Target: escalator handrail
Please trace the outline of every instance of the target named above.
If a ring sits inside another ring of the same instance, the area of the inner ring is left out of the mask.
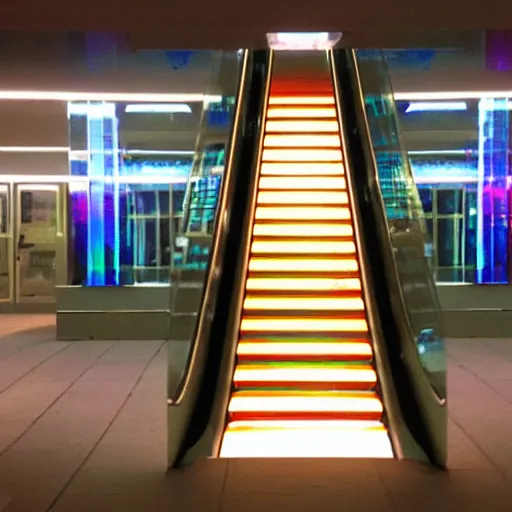
[[[186,395],[191,383],[194,368],[198,368],[198,361],[202,346],[210,337],[201,335],[204,331],[204,324],[210,315],[209,314],[218,298],[215,288],[217,284],[218,270],[223,260],[228,234],[229,219],[232,213],[232,206],[234,198],[232,193],[235,185],[236,175],[233,164],[237,139],[241,136],[242,113],[247,99],[246,89],[249,55],[249,50],[244,50],[243,58],[238,89],[237,100],[232,128],[232,133],[221,190],[219,204],[213,232],[211,254],[206,274],[204,288],[193,337],[183,375],[177,387],[173,397],[168,397],[168,405],[179,406]]]
[[[399,371],[399,375],[392,373],[392,378],[407,383],[408,389],[401,389],[401,386],[394,386],[396,396],[412,405],[414,410],[401,410],[404,420],[411,433],[433,463],[440,466],[444,465],[443,456],[434,448],[432,435],[424,421],[418,421],[424,414],[421,406],[418,402],[417,389],[427,390],[440,405],[444,405],[435,392],[420,361],[419,355],[410,342],[414,338],[411,324],[406,312],[404,299],[395,262],[392,253],[392,248],[381,191],[379,186],[377,164],[372,146],[361,80],[354,51],[338,50],[339,57],[333,57],[333,61],[343,60],[342,72],[347,73],[347,82],[342,82],[337,74],[339,70],[334,75],[335,84],[341,92],[342,100],[346,95],[354,104],[354,111],[351,115],[349,128],[346,123],[341,123],[341,128],[347,135],[349,130],[356,131],[363,156],[364,169],[357,171],[364,173],[364,190],[356,191],[365,206],[365,210],[370,217],[381,257],[381,266],[375,264],[370,272],[379,277],[378,282],[384,282],[388,290],[386,297],[388,304],[382,304],[382,297],[373,300],[381,302],[377,308],[391,311],[392,317],[385,326],[381,318],[380,325],[386,332],[385,339],[389,339],[384,349],[393,365],[393,372]],[[411,375],[414,371],[419,377],[419,381]],[[356,211],[360,221],[361,212]],[[390,326],[392,336],[389,336]]]

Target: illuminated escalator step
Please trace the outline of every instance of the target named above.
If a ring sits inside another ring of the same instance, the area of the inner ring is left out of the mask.
[[[258,193],[257,200],[257,204],[261,205],[266,204],[296,204],[337,205],[335,204],[344,205],[348,204],[348,194],[343,191],[319,191],[294,190],[290,191],[262,191]]]
[[[348,241],[253,241],[250,251],[254,254],[351,254],[355,253],[355,246],[354,242]]]
[[[242,318],[240,330],[243,332],[284,332],[368,332],[368,327],[365,319],[351,318],[280,318],[271,317],[267,318]]]
[[[257,206],[255,213],[255,219],[258,220],[348,220],[351,218],[350,209],[343,207],[316,207],[312,206],[306,207],[279,207]]]
[[[238,365],[234,374],[234,381],[236,385],[247,385],[251,384],[264,385],[284,383],[293,383],[298,386],[301,383],[309,383],[314,384],[329,383],[329,389],[337,389],[333,386],[341,386],[341,390],[349,383],[362,384],[362,388],[364,389],[371,385],[376,383],[376,374],[372,367],[358,367],[344,366],[341,362],[337,368],[332,364],[313,363],[310,365],[302,365],[298,364],[294,366],[289,362],[290,366],[276,367],[270,365],[266,366],[262,365]]]
[[[264,148],[306,148],[310,147],[327,148],[340,148],[340,139],[339,135],[332,135],[322,134],[318,135],[302,134],[295,134],[291,135],[285,134],[274,134],[272,135],[265,135],[263,144]]]
[[[305,311],[310,310],[337,310],[341,311],[345,310],[360,311],[364,311],[364,303],[362,298],[328,297],[289,297],[285,296],[273,297],[249,297],[245,299],[243,307],[248,310],[301,310]]]
[[[351,224],[323,224],[319,223],[297,224],[286,223],[274,224],[260,224],[256,223],[253,228],[253,236],[278,237],[298,237],[303,236],[326,237],[353,237],[353,230]]]
[[[220,457],[255,458],[291,457],[302,458],[314,457],[331,458],[393,458],[393,453],[390,441],[386,430],[381,424],[374,425],[375,422],[360,422],[361,426],[354,426],[353,422],[333,421],[284,422],[260,421],[253,422],[234,422],[229,424],[223,439],[220,453]]]
[[[262,177],[259,181],[259,190],[264,190],[268,189],[273,190],[306,190],[310,191],[317,190],[328,190],[335,191],[337,190],[346,191],[346,182],[344,177],[323,177],[317,176],[299,177],[291,175],[287,177]]]
[[[340,149],[263,149],[262,161],[279,162],[296,162],[300,163],[309,162],[342,162],[342,154]]]
[[[286,258],[256,258],[252,257],[249,261],[249,271],[260,272],[316,272],[320,273],[327,272],[354,272],[358,271],[358,264],[356,259],[344,259],[340,258],[332,259],[324,259],[320,258],[304,259],[300,258],[296,259]]]
[[[382,403],[374,392],[367,393],[343,391],[275,391],[257,391],[235,392],[231,398],[227,411],[231,413],[240,412],[272,412],[276,413],[297,412],[350,413],[358,412],[363,413],[383,413]]]
[[[242,341],[238,344],[237,351],[240,361],[247,360],[255,361],[259,358],[275,358],[276,360],[283,359],[296,358],[300,361],[307,359],[312,361],[325,360],[352,360],[356,359],[365,360],[372,358],[372,349],[370,343],[366,342],[331,342],[325,343],[317,341],[309,342],[294,342],[290,341],[286,342],[266,341]]]
[[[304,118],[321,119],[332,118],[336,118],[336,109],[333,107],[310,107],[306,106],[297,108],[296,106],[276,106],[274,107],[269,107],[267,111],[267,119],[273,119],[278,118],[285,119],[298,118],[296,119]]]
[[[281,278],[247,278],[246,291],[252,291],[269,290],[276,291],[357,291],[361,290],[361,281],[357,278],[338,279],[324,278],[299,278],[289,279]]]
[[[328,176],[339,175],[344,175],[344,165],[340,162],[331,163],[319,162],[308,163],[300,162],[295,163],[273,162],[261,162],[260,173],[263,176],[320,176],[324,175]]]
[[[339,126],[337,120],[331,120],[319,121],[313,120],[301,121],[297,120],[289,121],[282,121],[269,120],[266,124],[266,133],[339,133]]]
[[[334,105],[335,103],[333,95],[329,95],[315,96],[311,95],[291,96],[271,95],[269,98],[269,105]]]

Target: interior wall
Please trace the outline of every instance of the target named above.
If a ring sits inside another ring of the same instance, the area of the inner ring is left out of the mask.
[[[65,147],[69,146],[66,102],[48,101],[10,101],[2,100],[0,104],[0,175],[68,175],[68,153],[38,153],[2,152],[1,147],[21,146],[50,147]]]

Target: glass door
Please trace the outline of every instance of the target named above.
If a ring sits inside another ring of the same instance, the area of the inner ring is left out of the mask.
[[[0,183],[0,302],[9,302],[12,298],[12,281],[13,277],[12,266],[12,238],[10,218],[10,212],[11,206],[9,185]]]
[[[58,238],[62,230],[60,220],[59,189],[58,185],[35,184],[31,185],[19,184],[16,188],[16,296],[17,302],[38,302],[55,300],[55,289],[57,278],[57,257],[59,245]]]

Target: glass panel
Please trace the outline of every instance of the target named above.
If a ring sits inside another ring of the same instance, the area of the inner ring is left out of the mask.
[[[131,101],[113,96],[109,101],[76,101],[68,103],[70,151],[70,173],[77,178],[70,187],[70,254],[72,262],[69,282],[75,285],[98,286],[143,285],[168,285],[171,280],[171,268],[178,270],[184,267],[205,269],[208,260],[209,246],[223,171],[226,145],[231,127],[239,62],[237,53],[205,51],[190,52],[140,51],[128,56],[118,37],[111,37],[111,48],[104,47],[105,41],[96,41],[95,58],[115,48],[117,60],[105,64],[117,79],[124,73],[134,78],[146,75],[145,82],[133,93]],[[146,93],[150,77],[155,81],[154,87],[165,87],[161,93]],[[85,37],[92,44],[94,36]]]
[[[453,214],[462,213],[463,205],[463,189],[445,189],[437,191],[437,210],[438,214]]]
[[[393,246],[398,275],[410,324],[417,343],[417,348],[423,365],[437,393],[446,396],[446,383],[444,345],[440,331],[439,307],[433,278],[425,249],[427,234],[425,230],[425,218],[417,188],[414,182],[408,159],[402,148],[397,125],[397,116],[387,66],[381,51],[364,51],[357,53],[373,147],[376,155],[379,180],[385,205],[391,242]]]
[[[9,253],[11,241],[9,237],[9,189],[7,185],[0,184],[0,300],[10,298],[10,266],[11,258]]]
[[[35,187],[20,187],[18,197],[18,222],[17,245],[18,279],[18,289],[19,299],[53,299],[55,295],[56,273],[56,267],[58,196],[56,187],[42,185]]]

